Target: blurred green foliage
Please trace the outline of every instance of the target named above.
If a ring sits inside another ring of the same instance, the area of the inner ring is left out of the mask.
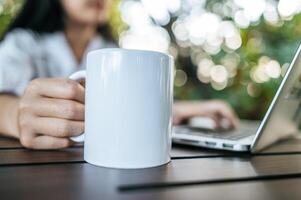
[[[251,82],[250,73],[251,68],[256,65],[261,56],[267,56],[278,61],[282,65],[286,63],[290,63],[300,42],[301,36],[301,15],[296,15],[292,20],[284,22],[283,26],[277,27],[270,26],[263,20],[257,25],[241,30],[242,40],[242,47],[236,51],[240,58],[240,62],[238,66],[238,71],[233,81],[232,85],[221,91],[213,90],[210,85],[201,83],[197,80],[196,73],[189,73],[189,79],[187,84],[180,88],[176,88],[176,94],[178,99],[209,99],[216,98],[223,99],[230,103],[236,110],[242,118],[257,119],[262,117],[278,87],[282,78],[274,79],[264,83],[254,83],[254,85],[257,89],[259,94],[255,97],[250,96],[247,92],[247,84]],[[246,45],[254,35],[261,38],[260,40],[262,49]],[[224,53],[222,52],[217,55],[213,56],[213,60],[218,64]],[[189,61],[185,60],[184,63]]]
[[[0,35],[3,35],[7,27],[11,21],[13,19],[20,9],[22,5],[23,1],[24,0],[3,0],[1,1],[0,2]]]
[[[277,60],[281,66],[285,65],[288,66],[291,61],[300,42],[301,36],[301,14],[297,14],[290,19],[284,20],[279,24],[275,26],[270,24],[261,17],[258,23],[252,24],[247,28],[241,28],[240,32],[242,40],[242,46],[234,52],[239,55],[240,59],[237,69],[237,75],[231,80],[231,84],[221,91],[214,90],[210,85],[199,81],[196,75],[197,66],[195,66],[191,63],[190,58],[179,57],[179,66],[185,66],[189,65],[191,67],[183,67],[182,70],[186,71],[189,77],[188,81],[184,86],[175,88],[177,99],[210,99],[215,98],[222,99],[230,103],[235,109],[241,118],[254,119],[261,119],[268,107],[282,79],[282,76],[276,79],[270,79],[269,81],[261,83],[257,83],[252,80],[250,75],[251,69],[258,64],[258,60],[263,56],[267,56],[271,59]],[[221,63],[221,59],[228,53],[224,51],[222,51],[217,54],[212,56],[212,60],[216,63]],[[247,88],[251,82],[256,91],[256,96],[250,96]],[[207,10],[212,12],[210,5],[217,1],[207,1]],[[252,44],[252,41],[255,37],[259,44]]]

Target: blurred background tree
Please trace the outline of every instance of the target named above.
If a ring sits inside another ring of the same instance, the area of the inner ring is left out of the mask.
[[[209,99],[216,98],[225,100],[233,106],[241,118],[258,119],[262,117],[268,106],[298,46],[301,35],[301,0],[280,1],[272,0],[113,0],[113,9],[110,23],[114,34],[118,40],[121,47],[126,48],[155,50],[171,54],[176,60],[175,93],[175,98],[180,100],[195,99]],[[22,5],[22,0],[0,0],[0,30],[2,34],[7,25]]]

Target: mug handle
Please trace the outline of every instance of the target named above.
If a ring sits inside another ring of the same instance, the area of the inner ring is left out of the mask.
[[[80,70],[82,71],[78,71],[70,75],[69,78],[70,79],[74,80],[78,82],[83,79],[86,79],[86,71],[84,70]],[[82,134],[78,136],[70,137],[71,140],[75,142],[84,142],[84,131]]]

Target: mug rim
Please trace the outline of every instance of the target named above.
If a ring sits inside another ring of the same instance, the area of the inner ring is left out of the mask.
[[[148,53],[160,55],[166,56],[170,59],[172,60],[174,59],[173,56],[172,56],[168,54],[157,51],[151,50],[147,50],[133,49],[117,48],[101,48],[103,49],[92,50],[88,52],[87,56],[97,53],[106,52],[115,52],[120,51],[133,52]]]

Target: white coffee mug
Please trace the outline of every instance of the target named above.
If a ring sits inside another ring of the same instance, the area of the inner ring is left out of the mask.
[[[144,168],[158,166],[170,162],[171,135],[172,121],[173,85],[173,77],[174,65],[172,57],[162,53],[151,51],[119,49],[120,48],[110,48],[97,50],[90,52],[87,57],[87,67],[86,71],[80,71],[73,74],[68,78],[76,80],[86,78],[85,103],[85,134],[78,137],[74,137],[73,140],[78,141],[84,141],[84,159],[89,163],[99,166],[117,168]]]

